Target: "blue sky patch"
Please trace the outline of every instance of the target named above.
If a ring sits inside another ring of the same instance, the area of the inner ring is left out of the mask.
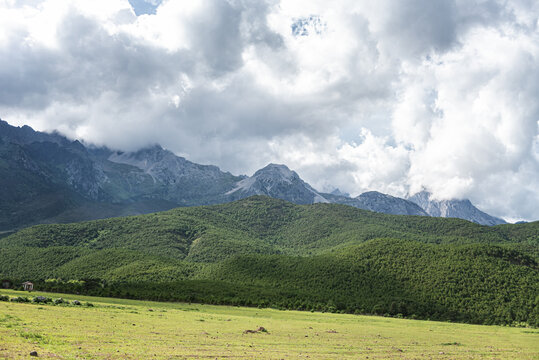
[[[139,16],[145,14],[155,14],[157,8],[162,1],[163,0],[129,0],[130,5],[132,6],[134,10],[136,15]]]

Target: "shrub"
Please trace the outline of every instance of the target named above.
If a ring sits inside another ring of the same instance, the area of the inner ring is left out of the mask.
[[[0,295],[0,301],[8,301],[10,300],[9,296],[6,296]]]
[[[10,301],[12,302],[27,303],[31,301],[26,297],[22,297],[18,296],[20,297],[11,298]]]
[[[37,296],[32,299],[32,302],[37,303],[42,303],[44,304],[52,302],[52,299],[47,297],[41,296]]]
[[[54,299],[54,301],[53,301],[55,305],[58,305],[66,303],[66,301],[62,298],[57,298],[59,299]]]
[[[70,303],[73,305],[77,305],[77,306],[81,305],[81,302],[77,300],[74,300]]]

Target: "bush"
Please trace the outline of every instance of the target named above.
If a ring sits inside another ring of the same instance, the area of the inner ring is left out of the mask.
[[[37,296],[32,299],[32,302],[36,303],[40,303],[44,304],[52,302],[52,299],[47,297],[41,296]]]
[[[6,296],[0,295],[0,301],[8,301],[10,300],[9,296]]]
[[[11,298],[10,301],[12,302],[27,303],[31,301],[26,297],[22,297],[18,296],[20,297]]]
[[[85,305],[88,307],[94,307],[93,303],[87,302]]]
[[[80,301],[76,300],[74,300],[70,303],[73,305],[77,305],[78,306],[82,305]]]
[[[59,299],[54,299],[54,301],[53,301],[55,305],[58,305],[66,303],[66,301],[62,298],[57,298]]]

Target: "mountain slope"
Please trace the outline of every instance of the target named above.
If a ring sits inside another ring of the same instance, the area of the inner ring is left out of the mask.
[[[108,217],[140,214],[170,209],[174,207],[219,203],[229,201],[225,193],[243,178],[220,171],[217,167],[200,165],[188,161],[156,146],[133,153],[118,153],[105,148],[88,148],[77,141],[71,141],[59,135],[36,132],[27,126],[14,127],[0,120],[0,201],[0,231],[37,223],[76,221]]]
[[[479,224],[492,226],[506,223],[504,220],[491,216],[479,210],[468,200],[442,200],[440,201],[431,199],[431,194],[427,192],[423,191],[408,198],[408,199],[423,208],[430,216],[439,217],[451,217],[465,219]]]
[[[521,254],[492,245],[436,245],[390,239],[376,239],[361,245],[344,248],[335,253],[305,258],[294,258],[282,256],[264,256],[256,255],[235,257],[209,268],[208,278],[235,283],[245,283],[269,287],[279,284],[277,288],[294,289],[298,291],[312,294],[310,298],[302,299],[304,308],[310,309],[309,303],[324,302],[331,296],[334,307],[352,312],[354,307],[370,313],[408,316],[412,314],[437,318],[484,323],[496,323],[512,317],[511,312],[519,312],[523,321],[536,324],[539,319],[537,304],[528,303],[525,307],[520,306],[523,299],[533,300],[539,289],[539,274],[537,263],[526,257],[519,261]],[[484,277],[496,283],[485,284]]]
[[[34,156],[34,149],[15,143],[4,141],[0,136],[0,230],[9,230],[25,224],[38,222],[42,220],[59,214],[84,202],[84,198],[80,195],[66,183],[58,180],[61,171],[46,166]]]
[[[539,243],[539,222],[517,225],[506,225],[499,227],[486,227],[462,220],[426,217],[389,215],[372,212],[336,204],[296,205],[285,201],[262,196],[256,196],[226,204],[199,207],[179,208],[160,213],[130,217],[100,220],[73,224],[41,225],[24,229],[10,236],[0,239],[0,248],[21,246],[32,247],[73,246],[98,249],[113,248],[123,248],[196,261],[216,261],[242,253],[251,253],[305,255],[327,252],[351,244],[358,244],[374,238],[396,238],[431,243],[446,243],[529,244],[536,247]]]

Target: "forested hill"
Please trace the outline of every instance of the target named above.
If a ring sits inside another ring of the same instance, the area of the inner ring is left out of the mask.
[[[144,251],[157,255],[196,261],[216,261],[242,253],[271,254],[311,255],[377,238],[392,238],[412,240],[428,243],[480,243],[529,246],[539,244],[539,222],[514,225],[502,225],[493,227],[483,226],[459,219],[393,215],[381,214],[342,205],[330,204],[296,205],[285,201],[262,196],[254,196],[247,199],[221,205],[181,208],[153,214],[68,224],[40,225],[24,229],[15,234],[0,240],[0,247],[26,246],[30,247],[75,246],[90,249],[119,248]]]
[[[539,222],[515,225],[482,226],[464,220],[415,216],[387,215],[336,204],[298,205],[262,196],[256,196],[223,205],[181,208],[154,214],[70,224],[34,226],[0,239],[0,277],[17,280],[35,280],[42,288],[138,298],[193,301],[365,313],[373,313],[485,323],[516,323],[539,324],[539,273],[537,259],[539,244]]]

